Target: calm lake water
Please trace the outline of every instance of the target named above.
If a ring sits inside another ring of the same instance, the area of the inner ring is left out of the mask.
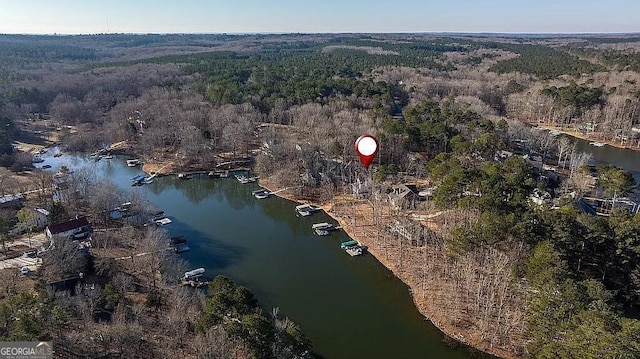
[[[153,184],[134,188],[130,187],[130,178],[142,173],[140,169],[127,167],[123,159],[101,160],[97,163],[92,160],[63,156],[55,159],[49,154],[41,165],[50,164],[55,171],[62,164],[74,167],[85,165],[94,166],[97,174],[103,175],[124,188],[145,192],[150,200],[174,221],[166,227],[171,236],[186,235],[191,251],[181,254],[193,268],[205,267],[209,276],[222,274],[247,287],[256,295],[265,311],[278,306],[280,313],[296,322],[313,342],[314,350],[325,358],[468,358],[466,349],[453,350],[443,346],[441,333],[416,310],[406,286],[372,256],[368,255],[352,258],[340,249],[340,243],[349,239],[341,230],[324,237],[313,236],[311,227],[314,222],[334,222],[324,212],[308,217],[297,218],[294,211],[295,203],[275,197],[256,201],[250,192],[258,187],[253,184],[241,185],[234,179],[210,179],[204,176],[188,180],[179,180],[174,177],[156,178]]]
[[[257,201],[250,193],[257,185],[242,185],[233,179],[210,179],[205,176],[180,181],[174,177],[157,178],[154,183],[141,187],[130,188],[130,178],[142,173],[140,169],[127,167],[123,159],[93,161],[78,157],[63,156],[55,159],[48,153],[44,162],[36,166],[50,164],[55,171],[62,163],[72,168],[88,165],[95,167],[95,173],[106,177],[123,188],[144,192],[153,203],[168,214],[174,222],[166,228],[171,235],[186,235],[192,251],[182,254],[192,268],[205,267],[209,276],[222,274],[249,288],[257,296],[265,310],[279,306],[281,314],[294,320],[313,341],[315,351],[326,358],[468,358],[465,349],[451,350],[441,343],[442,334],[417,311],[405,285],[370,255],[352,258],[340,249],[340,242],[349,239],[341,230],[323,238],[312,235],[311,224],[321,222],[333,222],[324,212],[300,219],[295,216],[293,202],[274,197]],[[597,163],[613,164],[631,171],[636,179],[640,181],[640,153],[606,146],[600,148],[588,145],[588,141],[576,139],[578,149],[592,154]]]
[[[598,163],[611,164],[627,170],[631,172],[636,180],[636,181],[640,183],[640,151],[635,151],[618,148],[607,145],[600,147],[596,147],[588,144],[590,141],[569,137],[577,143],[576,148],[580,151],[587,153],[591,153],[594,159]]]

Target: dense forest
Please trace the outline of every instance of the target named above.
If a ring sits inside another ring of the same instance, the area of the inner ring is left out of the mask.
[[[294,195],[326,204],[343,194],[390,210],[371,224],[381,235],[370,238],[372,250],[412,287],[418,307],[452,336],[500,357],[570,358],[575,357],[639,357],[637,309],[640,304],[640,215],[620,206],[621,199],[637,198],[637,183],[630,172],[608,165],[592,166],[567,137],[557,137],[536,126],[549,127],[632,149],[640,147],[640,74],[637,38],[621,36],[595,37],[440,36],[413,34],[365,35],[174,35],[0,36],[0,164],[18,172],[31,161],[13,147],[13,142],[33,135],[24,124],[44,122],[49,130],[63,133],[66,151],[91,151],[125,140],[142,159],[174,161],[176,168],[205,169],[231,158],[253,158],[257,174],[280,186],[300,188]],[[308,339],[289,321],[259,315],[253,295],[225,278],[217,278],[210,286],[201,317],[188,329],[202,342],[224,338],[226,349],[242,347],[259,357],[310,357]],[[371,183],[354,166],[353,141],[362,133],[376,134],[382,144]],[[430,196],[403,209],[392,202],[392,187],[410,181],[427,184]],[[33,322],[39,336],[46,326],[50,336],[64,330],[65,316],[59,307],[49,305],[44,323]],[[34,300],[53,303],[40,291],[36,297],[22,296],[0,303],[0,312],[9,313],[12,306],[32,308]],[[598,216],[584,212],[580,202],[595,197],[606,204]],[[412,232],[411,240],[389,232],[390,223]],[[16,337],[25,338],[24,329],[6,325]],[[116,310],[108,294],[99,305]],[[368,190],[353,189],[356,182]]]

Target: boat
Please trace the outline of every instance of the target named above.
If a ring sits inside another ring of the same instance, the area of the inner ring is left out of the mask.
[[[60,157],[64,154],[62,152],[58,152],[53,155],[55,157]]]
[[[596,147],[601,147],[605,146],[605,143],[597,142],[590,142],[589,144]]]
[[[36,154],[37,155],[34,155],[32,159],[32,163],[40,163],[44,162],[44,160],[40,155]]]
[[[205,273],[205,269],[203,268],[198,268],[193,270],[185,272],[183,278],[186,280],[194,279],[200,277]]]
[[[113,155],[109,154],[103,157],[106,159],[113,159],[114,157]]]
[[[153,183],[153,179],[150,177],[145,177],[142,181],[143,184],[149,184]]]
[[[43,164],[42,168],[45,169],[51,168],[52,166],[48,164],[44,165]]]
[[[320,208],[312,206],[313,205],[307,204],[302,204],[304,205],[299,205],[295,207],[295,210],[298,215],[303,216],[308,216],[315,212],[320,210]]]
[[[138,181],[143,179],[146,177],[143,175],[137,175],[133,177],[132,176],[131,181]]]
[[[259,199],[263,199],[268,198],[271,194],[271,192],[267,190],[263,189],[259,189],[252,192],[252,194],[255,198]]]
[[[141,164],[140,160],[136,159],[130,159],[125,162],[127,162],[127,166],[132,167],[134,167],[140,164]]]
[[[178,179],[188,179],[190,178],[188,174],[183,173],[179,173],[177,176]]]

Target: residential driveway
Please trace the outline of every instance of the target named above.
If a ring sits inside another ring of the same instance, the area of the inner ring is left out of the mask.
[[[32,271],[34,271],[43,263],[41,258],[18,257],[10,259],[0,260],[0,269],[17,268],[28,267]],[[16,246],[32,247],[35,250],[40,249],[42,245],[47,240],[44,233],[39,233],[31,236],[31,238],[25,236],[6,243],[7,247],[10,248]]]
[[[20,246],[30,247],[38,250],[47,239],[44,233],[38,233],[32,235],[30,239],[27,235],[9,242],[7,242],[7,247]]]
[[[28,267],[31,271],[35,271],[42,263],[42,258],[31,258],[19,257],[17,258],[9,259],[0,261],[0,270],[4,269]]]

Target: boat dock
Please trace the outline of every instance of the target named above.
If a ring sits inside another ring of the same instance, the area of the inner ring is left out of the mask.
[[[271,194],[273,194],[269,191],[265,189],[259,189],[254,191],[253,190],[252,194],[255,198],[260,199],[264,199],[270,197]]]
[[[351,241],[346,241],[341,243],[341,248],[344,249],[350,246],[359,245],[361,244],[359,242],[354,240],[349,240]]]
[[[330,234],[330,231],[341,229],[341,227],[340,226],[331,224],[326,222],[321,222],[323,223],[317,223],[312,225],[312,228],[315,234],[319,236],[325,236]]]
[[[236,173],[235,177],[240,183],[245,184],[256,182],[258,179],[258,177],[257,176],[253,176],[237,174]]]
[[[183,279],[181,283],[184,286],[189,286],[195,288],[200,288],[206,286],[210,283],[210,281],[192,280]]]
[[[295,209],[296,213],[300,216],[308,216],[316,212],[317,211],[321,210],[321,208],[312,206],[313,205],[307,204],[302,204],[304,205],[299,205],[295,207]]]
[[[145,184],[149,184],[153,182],[153,179],[154,175],[150,176],[138,175],[131,178],[132,184],[132,186],[140,186]]]
[[[137,159],[130,159],[126,161],[128,167],[133,167],[137,166],[141,164],[141,161]]]
[[[166,217],[161,217],[163,218],[152,219],[151,221],[156,224],[156,225],[161,226],[167,225],[172,223],[172,220]]]
[[[341,248],[345,250],[345,252],[351,256],[357,256],[361,255],[366,251],[367,247],[363,245],[359,242],[355,240],[349,240],[351,241],[346,241],[341,243]]]
[[[191,270],[184,273],[183,279],[186,280],[193,280],[199,278],[203,276],[205,272],[205,269],[203,268],[196,268],[198,269]]]
[[[208,176],[213,177],[223,178],[227,178],[229,175],[229,171],[227,170],[213,170],[215,171],[210,171],[208,172]]]
[[[176,253],[181,253],[185,252],[190,251],[190,247],[187,244],[187,240],[185,236],[179,236],[175,237],[171,237],[170,240],[170,245],[169,249],[174,251]]]
[[[363,254],[363,250],[362,247],[358,246],[353,246],[345,248],[346,253],[353,257],[354,256],[358,256]]]

